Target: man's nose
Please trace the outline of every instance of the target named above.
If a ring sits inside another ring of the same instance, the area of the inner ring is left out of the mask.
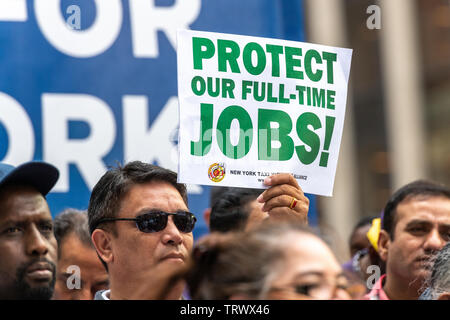
[[[168,244],[177,245],[181,244],[183,240],[181,233],[176,226],[173,221],[172,216],[169,216],[166,228],[163,230],[162,241],[164,244]]]
[[[428,235],[423,249],[435,251],[439,250],[444,246],[446,242],[441,235],[438,230],[439,229],[433,229]]]
[[[32,224],[27,232],[26,241],[26,253],[29,255],[35,255],[42,256],[47,254],[48,253],[49,245],[48,241],[42,234],[39,230],[36,225]]]

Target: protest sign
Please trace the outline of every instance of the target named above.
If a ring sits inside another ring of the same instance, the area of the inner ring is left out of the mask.
[[[263,180],[274,173],[286,172],[292,174],[306,193],[331,196],[333,187],[344,121],[352,50],[301,42],[226,34],[179,30],[177,40],[179,115],[179,182],[212,185],[259,188],[264,188]]]

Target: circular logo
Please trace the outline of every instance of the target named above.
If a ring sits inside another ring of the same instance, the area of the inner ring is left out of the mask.
[[[226,171],[225,170],[225,165],[222,163],[214,163],[209,167],[208,172],[208,176],[211,181],[215,182],[219,182],[223,180],[225,176]]]

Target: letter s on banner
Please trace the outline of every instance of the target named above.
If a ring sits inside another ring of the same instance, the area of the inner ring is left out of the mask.
[[[95,56],[100,54],[107,50],[115,41],[121,29],[123,12],[121,0],[95,0],[97,14],[94,23],[89,29],[81,31],[73,30],[67,27],[66,22],[61,12],[60,4],[61,0],[35,0],[35,11],[36,19],[43,34],[49,42],[58,50],[70,56],[81,58],[86,58]]]

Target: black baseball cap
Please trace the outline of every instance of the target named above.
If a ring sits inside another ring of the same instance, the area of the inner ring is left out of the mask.
[[[4,163],[0,163],[0,188],[5,185],[10,184],[22,184],[31,186],[35,188],[44,196],[54,187],[59,177],[59,173],[58,169],[49,163],[41,162],[27,162],[16,167]]]

